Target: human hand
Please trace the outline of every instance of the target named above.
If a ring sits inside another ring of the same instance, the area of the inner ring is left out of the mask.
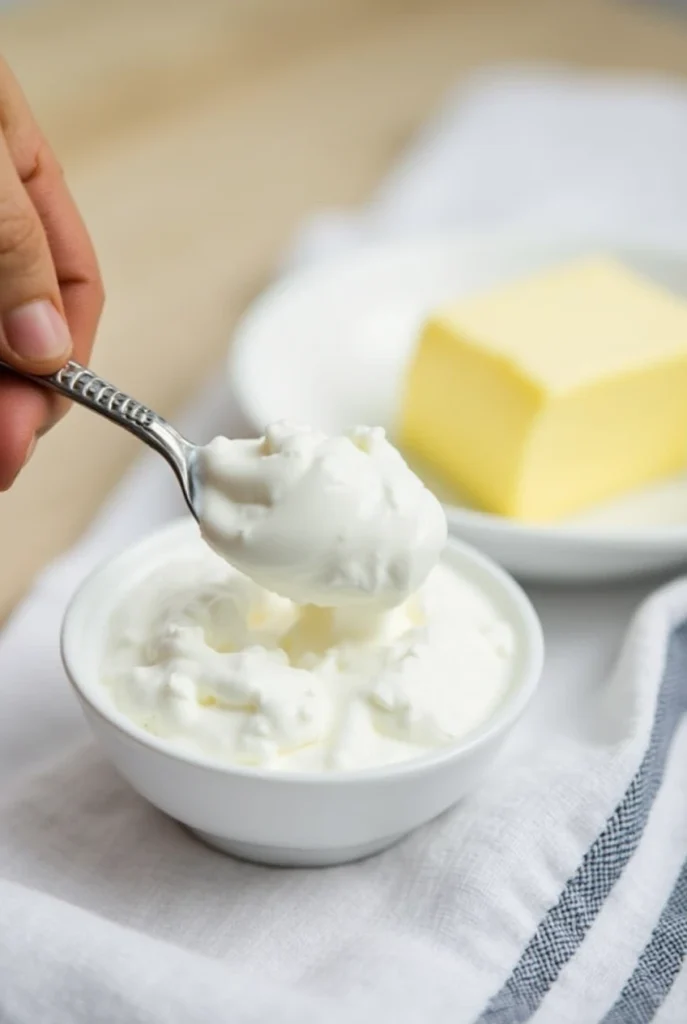
[[[60,165],[46,142],[12,73],[0,57],[0,358],[12,366],[36,374],[52,374],[72,356],[83,364],[88,361],[103,303],[104,293],[92,244],[62,175]],[[64,412],[70,403],[8,373],[0,377],[0,490],[7,490],[31,454],[36,441]]]

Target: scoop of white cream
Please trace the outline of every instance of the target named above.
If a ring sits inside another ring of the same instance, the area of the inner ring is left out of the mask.
[[[119,711],[175,748],[228,763],[263,766],[274,770],[341,771],[363,769],[419,756],[469,734],[494,713],[510,683],[517,638],[499,610],[479,588],[444,564],[436,567],[418,593],[399,606],[375,616],[355,607],[335,608],[303,607],[265,590],[209,551],[196,537],[130,590],[113,615],[103,662],[103,679]]]
[[[197,466],[200,526],[204,539],[220,555],[265,588],[299,603],[331,607],[355,604],[372,604],[379,608],[397,606],[420,587],[439,558],[447,537],[446,518],[439,502],[410,469],[380,428],[358,427],[343,436],[331,437],[306,427],[280,422],[270,426],[259,440],[231,440],[219,436],[199,451]]]

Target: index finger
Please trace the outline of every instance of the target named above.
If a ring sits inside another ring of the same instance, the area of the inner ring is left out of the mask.
[[[34,119],[30,108],[19,85],[6,63],[0,60],[0,117],[8,147],[19,176],[42,223],[55,266],[64,313],[72,336],[74,357],[81,362],[88,362],[104,298],[102,283],[93,245],[66,183],[60,166]]]
[[[0,131],[21,184],[38,215],[57,278],[58,291],[53,300],[65,317],[73,340],[73,356],[81,362],[88,362],[103,301],[103,291],[97,262],[89,236],[64,181],[61,169],[38,127],[21,89],[6,64],[0,59]],[[68,402],[20,379],[0,375],[0,491],[9,487],[30,453],[36,437],[49,427],[68,406]]]

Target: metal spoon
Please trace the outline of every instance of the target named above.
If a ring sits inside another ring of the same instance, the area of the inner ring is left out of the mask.
[[[0,360],[0,370],[7,371],[41,386],[53,390],[103,416],[127,430],[163,456],[171,466],[180,484],[186,502],[193,516],[198,519],[198,511],[194,504],[195,492],[194,463],[198,447],[185,438],[161,416],[98,376],[93,371],[74,361],[70,361],[54,374],[45,376],[34,375],[18,370]]]

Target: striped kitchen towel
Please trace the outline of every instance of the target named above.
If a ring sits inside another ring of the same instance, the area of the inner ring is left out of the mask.
[[[204,848],[132,794],[89,741],[58,667],[55,635],[62,604],[74,581],[74,555],[52,570],[6,632],[0,647],[4,697],[0,749],[0,1020],[5,1024],[87,1024],[103,1022],[279,1024],[468,1024],[595,1024],[683,1024],[687,1019],[687,801],[687,580],[664,587],[642,605],[629,631],[617,666],[604,681],[597,676],[637,591],[534,592],[550,643],[544,689],[480,792],[450,813],[379,857],[337,869],[307,871],[270,870],[233,861]],[[116,542],[111,519],[97,527],[80,552],[82,572],[97,548]],[[163,482],[150,463],[142,503]]]
[[[611,762],[596,763],[597,727],[603,736],[618,731],[613,756],[625,788],[612,809],[606,804],[607,819],[535,929],[503,984],[491,998],[478,1019],[485,1024],[520,1024],[533,1018],[554,1021],[602,1021],[606,1024],[640,1024],[650,1020],[687,1021],[687,975],[676,984],[687,950],[687,726],[687,581],[663,589],[643,607],[629,636],[622,659],[607,686],[598,693],[601,706],[590,731],[589,771],[613,774]],[[555,859],[554,849],[547,853],[544,841],[538,855]],[[569,824],[575,823],[576,811],[566,803]],[[596,793],[597,781],[590,777],[588,796]]]

